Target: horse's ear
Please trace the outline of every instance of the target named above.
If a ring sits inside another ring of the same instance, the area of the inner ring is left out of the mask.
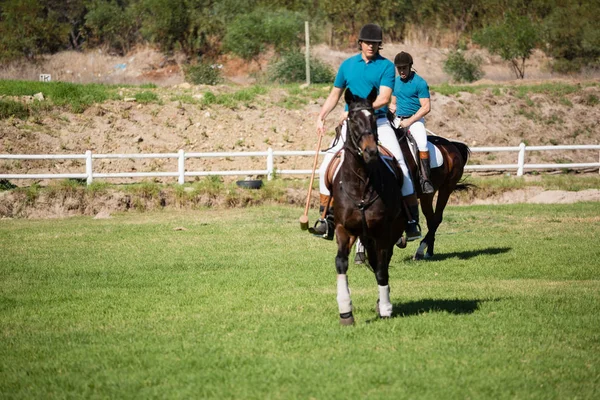
[[[352,103],[354,100],[354,95],[349,88],[346,88],[344,95],[345,102],[348,104]]]
[[[374,102],[377,97],[378,93],[377,94],[377,89],[374,87],[371,91],[367,98],[367,101],[368,99],[370,103],[374,103]]]

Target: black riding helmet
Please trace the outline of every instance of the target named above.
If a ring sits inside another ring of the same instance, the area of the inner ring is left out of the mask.
[[[412,56],[408,53],[404,52],[399,52],[396,56],[394,60],[394,63],[396,67],[407,66],[405,65],[412,66],[413,64],[413,60]]]
[[[373,42],[377,42],[382,43],[382,30],[379,25],[370,23],[363,26],[360,31],[358,40],[361,41]]]

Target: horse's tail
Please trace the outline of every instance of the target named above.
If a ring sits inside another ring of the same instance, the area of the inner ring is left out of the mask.
[[[452,143],[458,150],[462,157],[464,163],[463,166],[467,164],[471,151],[467,144],[460,142],[456,141],[452,141]]]
[[[477,188],[477,186],[473,184],[467,183],[466,183],[463,181],[462,181],[458,183],[455,188],[454,191],[465,191]]]

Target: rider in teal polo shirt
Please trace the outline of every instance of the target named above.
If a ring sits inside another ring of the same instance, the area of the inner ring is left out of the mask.
[[[404,128],[408,129],[415,140],[419,151],[419,156],[421,175],[421,185],[423,193],[428,194],[434,193],[434,189],[430,179],[430,157],[427,142],[427,134],[424,123],[425,123],[424,116],[428,114],[431,109],[430,94],[428,85],[424,79],[418,75],[412,70],[413,60],[411,55],[405,52],[401,52],[396,55],[394,62],[399,74],[395,82],[390,110],[396,114],[396,118],[394,124],[396,128]]]
[[[393,63],[379,54],[382,41],[382,30],[377,24],[367,24],[360,30],[358,42],[360,53],[347,59],[341,64],[334,82],[334,86],[322,107],[317,120],[317,135],[323,135],[325,131],[324,123],[327,116],[336,106],[345,89],[349,88],[354,94],[366,99],[373,88],[377,89],[378,95],[373,104],[377,119],[377,127],[379,142],[391,152],[398,162],[404,177],[402,189],[403,199],[410,210],[417,210],[409,219],[406,231],[408,241],[420,238],[421,234],[418,223],[418,202],[411,178],[394,131],[386,115],[394,86],[395,72]],[[325,184],[326,172],[329,164],[338,150],[342,148],[346,133],[346,113],[341,126],[340,139],[337,143],[333,142],[331,147],[327,152],[320,168],[320,191],[321,213],[329,204],[330,193]],[[314,228],[309,229],[310,232],[329,240],[333,240],[334,232],[333,214],[330,209],[327,213],[326,218],[318,221]]]
[[[349,88],[355,95],[366,99],[374,87],[379,89],[381,85],[389,88],[393,88],[395,75],[393,63],[378,53],[368,63],[363,59],[362,54],[358,54],[347,59],[341,64],[334,82],[334,87],[342,89]],[[388,110],[387,104],[375,110],[376,118],[385,117]],[[347,104],[344,109],[347,110]]]

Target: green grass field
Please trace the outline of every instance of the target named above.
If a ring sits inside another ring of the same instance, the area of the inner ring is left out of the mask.
[[[394,318],[378,321],[374,309],[378,291],[373,274],[363,266],[350,266],[349,278],[357,323],[354,327],[338,326],[333,243],[313,238],[298,228],[302,209],[283,206],[265,206],[242,209],[123,214],[104,220],[81,217],[59,220],[0,220],[0,399],[67,398],[364,399],[594,399],[600,397],[600,203],[581,203],[572,205],[524,205],[449,207],[436,240],[436,259],[419,263],[410,260],[417,243],[396,251],[389,269]]]

